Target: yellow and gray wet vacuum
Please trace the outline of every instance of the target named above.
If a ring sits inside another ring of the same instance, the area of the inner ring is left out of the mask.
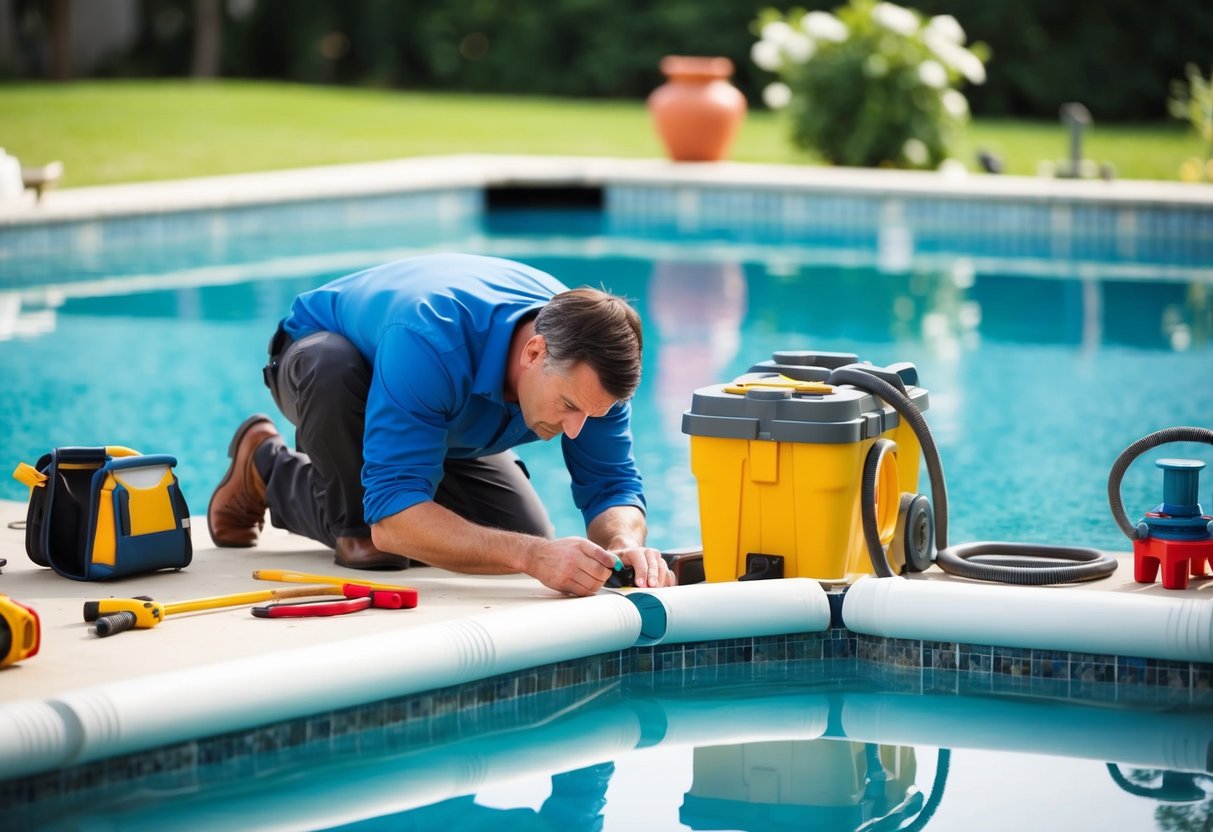
[[[895,386],[921,410],[928,409],[928,392],[919,386],[915,365],[903,362],[885,367],[861,364],[855,354],[800,351],[779,352],[734,381],[695,390],[691,408],[683,414],[682,431],[691,436],[691,466],[698,484],[705,578],[708,582],[783,577],[807,577],[826,582],[849,582],[882,569],[921,571],[932,565],[933,521],[929,499],[917,492],[921,457],[920,440],[895,409],[875,395],[853,386],[825,383],[838,368],[854,367]],[[873,564],[868,538],[878,536],[889,565]],[[875,505],[875,528],[866,528],[862,510],[865,492]]]

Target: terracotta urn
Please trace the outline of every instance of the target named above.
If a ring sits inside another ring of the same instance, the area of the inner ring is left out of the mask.
[[[717,161],[726,158],[746,111],[746,97],[729,81],[734,69],[732,61],[723,57],[666,56],[660,63],[660,69],[668,80],[651,93],[647,102],[658,132],[667,148],[668,155],[675,161]]]

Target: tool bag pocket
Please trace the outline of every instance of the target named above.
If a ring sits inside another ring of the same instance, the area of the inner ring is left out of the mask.
[[[192,558],[189,512],[173,470],[177,459],[167,455],[141,455],[127,447],[61,447],[40,458],[36,466],[19,465],[13,476],[31,487],[26,528],[26,551],[32,561],[70,579],[92,581],[188,566]]]

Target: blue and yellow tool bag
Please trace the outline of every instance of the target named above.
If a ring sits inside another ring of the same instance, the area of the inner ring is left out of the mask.
[[[26,551],[33,562],[74,580],[103,580],[164,569],[182,569],[192,561],[189,511],[173,470],[177,459],[167,455],[144,455],[123,446],[58,448],[40,458],[34,467],[21,462],[12,476],[31,488],[26,527]]]

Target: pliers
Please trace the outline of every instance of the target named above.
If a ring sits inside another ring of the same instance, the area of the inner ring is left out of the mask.
[[[268,618],[301,617],[319,617],[341,615],[367,609],[373,605],[370,596],[340,600],[329,600],[325,599],[286,603],[278,603],[251,608],[251,612],[255,617]]]
[[[321,583],[339,587],[344,600],[332,600],[327,598],[293,603],[278,603],[252,608],[252,614],[257,617],[268,618],[297,617],[318,617],[340,615],[355,612],[373,607],[383,609],[412,609],[418,605],[418,590],[408,587],[362,581],[348,581],[342,578],[314,575],[282,570],[259,570],[253,573],[254,579],[288,582],[311,583]]]

